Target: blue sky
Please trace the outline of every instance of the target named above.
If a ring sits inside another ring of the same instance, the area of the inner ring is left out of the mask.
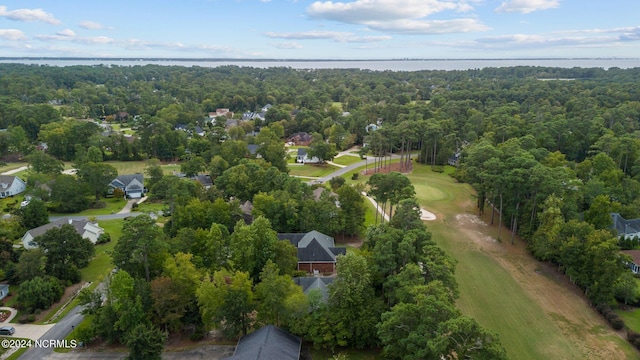
[[[305,59],[490,58],[589,57],[640,57],[640,3],[636,0],[339,0],[332,1],[292,0],[114,0],[106,1],[84,0],[0,1],[0,56],[103,57],[252,58]]]

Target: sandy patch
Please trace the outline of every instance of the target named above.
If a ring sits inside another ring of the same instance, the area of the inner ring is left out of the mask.
[[[436,220],[436,215],[431,212],[422,208],[420,210],[421,214],[420,216],[421,220],[430,221]]]

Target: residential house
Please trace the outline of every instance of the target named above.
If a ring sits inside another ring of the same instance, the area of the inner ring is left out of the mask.
[[[612,228],[616,230],[619,237],[623,237],[626,239],[632,239],[636,237],[640,238],[640,219],[635,219],[627,220],[622,217],[619,213],[611,213],[610,215],[612,219]]]
[[[189,136],[193,136],[193,134],[195,134],[199,136],[204,136],[205,132],[200,126],[196,125],[192,127],[188,125],[184,124],[179,124],[175,125],[174,130],[177,130],[186,132]]]
[[[122,190],[127,198],[141,198],[145,192],[144,183],[144,179],[143,174],[130,174],[128,175],[120,175],[109,184],[110,188],[109,194],[112,194],[114,189],[118,188]]]
[[[300,163],[305,164],[309,163],[310,164],[315,164],[320,163],[320,159],[319,158],[314,156],[310,158],[308,155],[308,150],[304,148],[298,148],[296,160],[296,163]]]
[[[260,112],[248,111],[244,112],[241,118],[242,121],[257,120],[264,122],[266,118],[266,115],[267,111],[273,106],[270,104],[268,104],[263,107],[262,107]]]
[[[104,233],[104,229],[100,228],[97,223],[93,223],[87,220],[80,220],[68,218],[62,218],[55,221],[27,231],[23,236],[22,241],[23,247],[26,249],[32,249],[37,247],[34,241],[35,238],[42,235],[49,230],[53,228],[59,228],[66,224],[73,226],[77,233],[81,235],[82,237],[90,240],[94,244],[96,244],[100,236]]]
[[[236,346],[233,356],[225,358],[231,360],[300,360],[301,339],[287,332],[272,325],[268,325],[240,338]]]
[[[247,147],[247,149],[249,153],[252,157],[258,157],[256,158],[262,157],[258,154],[257,153],[258,148],[259,150],[259,145],[255,144],[248,144]]]
[[[297,146],[307,146],[311,143],[312,139],[311,135],[305,132],[298,132],[293,134],[287,138],[287,143]]]
[[[312,277],[297,277],[293,279],[295,283],[302,288],[304,294],[308,295],[312,291],[319,291],[322,296],[323,301],[327,301],[329,294],[329,285],[334,281],[335,277],[328,277],[314,276]]]
[[[346,255],[346,248],[342,247],[336,247],[334,238],[321,233],[317,231],[312,231],[308,233],[281,233],[277,235],[280,240],[287,240],[297,248],[298,266],[298,270],[310,273],[336,273],[336,261],[337,255]]]
[[[4,198],[16,195],[25,191],[26,189],[26,184],[23,180],[16,176],[8,175],[0,175],[0,198]]]
[[[0,284],[0,300],[4,299],[9,293],[9,285],[5,284]]]
[[[219,108],[214,112],[209,112],[209,118],[211,119],[215,119],[215,118],[224,116],[225,117],[231,118],[234,116],[234,112],[231,112],[229,109],[225,108]]]
[[[213,187],[213,181],[210,175],[206,174],[199,174],[194,177],[197,182],[201,184],[204,188],[208,190],[212,185]]]
[[[625,250],[621,252],[623,253],[630,256],[632,260],[629,262],[627,264],[634,274],[640,274],[640,250]]]

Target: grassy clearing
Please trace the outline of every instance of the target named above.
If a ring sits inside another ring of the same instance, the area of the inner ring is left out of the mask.
[[[112,214],[119,212],[127,204],[127,200],[120,198],[102,198],[98,201],[106,203],[106,205],[104,208],[90,209],[85,210],[81,212],[72,214],[75,216],[92,216]],[[66,216],[71,214],[55,213],[51,213],[50,216]],[[91,201],[95,201],[95,197],[91,197]]]
[[[636,308],[633,308],[628,310],[624,310],[618,309],[614,310],[624,321],[625,325],[630,329],[636,332],[640,332],[640,309]]]
[[[598,315],[590,308],[582,296],[574,291],[552,272],[538,271],[544,265],[532,259],[521,242],[515,245],[496,242],[496,229],[481,222],[475,215],[473,191],[467,184],[460,184],[446,174],[432,172],[428,166],[414,165],[414,171],[409,176],[416,188],[417,198],[422,206],[435,213],[438,220],[426,223],[435,241],[459,262],[456,271],[460,294],[457,305],[464,314],[474,317],[485,327],[497,332],[511,359],[566,359],[589,358],[593,359],[638,358],[638,353],[625,341],[610,329]]]
[[[347,155],[343,156],[337,157],[333,159],[333,162],[337,164],[344,165],[350,165],[364,160],[359,157]]]
[[[330,174],[337,170],[338,168],[334,166],[326,164],[324,165],[318,165],[307,164],[301,165],[289,166],[289,175],[295,176],[318,177],[322,177]]]

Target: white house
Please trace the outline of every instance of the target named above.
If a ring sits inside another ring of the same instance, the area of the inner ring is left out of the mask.
[[[315,164],[320,162],[320,159],[317,157],[311,157],[311,158],[308,156],[307,149],[302,148],[298,148],[298,150],[296,160],[297,163],[307,164],[307,163],[311,164]]]
[[[87,220],[78,220],[67,218],[63,218],[30,230],[25,233],[22,239],[22,244],[25,249],[33,249],[37,247],[34,241],[35,238],[43,234],[47,231],[53,228],[59,228],[66,224],[72,225],[75,229],[82,237],[90,240],[93,244],[97,243],[99,237],[104,233],[104,229],[100,228],[97,223],[92,223]]]
[[[0,175],[0,198],[4,198],[16,195],[23,192],[26,188],[26,184],[23,180],[16,176],[4,175]]]
[[[122,190],[127,198],[141,198],[144,193],[144,179],[143,174],[132,174],[128,175],[120,175],[109,184],[110,188],[109,193],[113,193],[114,188],[118,188]]]

